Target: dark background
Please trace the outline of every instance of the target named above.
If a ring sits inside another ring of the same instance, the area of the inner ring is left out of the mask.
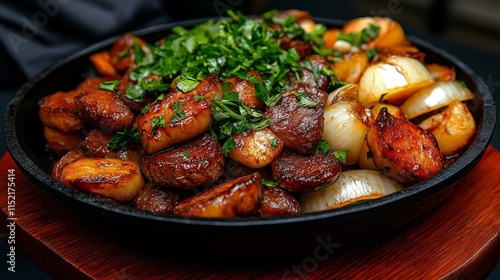
[[[0,4],[0,117],[2,121],[6,105],[23,83],[55,62],[80,49],[101,40],[145,27],[168,22],[192,18],[222,16],[227,9],[240,10],[247,14],[257,14],[270,9],[288,9],[292,8],[308,10],[313,16],[346,20],[362,16],[389,16],[397,20],[403,27],[407,35],[414,35],[426,40],[458,57],[474,69],[484,80],[497,100],[499,100],[500,80],[500,1],[494,0],[463,0],[451,1],[421,0],[331,1],[321,0],[309,1],[263,0],[251,1],[233,0],[195,1],[174,1],[179,3],[156,0],[131,0],[125,1],[99,0],[42,0],[42,5],[36,0],[23,0]],[[7,273],[6,267],[0,268],[0,279],[49,279],[39,270],[17,253],[16,274]],[[497,128],[491,144],[500,151],[500,134]],[[5,264],[6,241],[0,239],[1,261]],[[500,279],[500,271],[498,267],[489,278]],[[0,141],[0,156],[6,152],[4,142]],[[500,118],[497,109],[497,123]]]

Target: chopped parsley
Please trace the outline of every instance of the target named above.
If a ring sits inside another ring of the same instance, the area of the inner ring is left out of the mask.
[[[298,104],[300,107],[315,108],[318,104],[319,103],[315,102],[312,100],[311,99],[307,93],[303,92],[297,92],[292,94],[297,98],[299,102]]]
[[[163,114],[159,116],[155,117],[152,118],[151,123],[152,127],[151,136],[155,136],[159,128],[165,128],[166,126],[166,122]]]
[[[98,88],[100,90],[105,90],[114,92],[115,91],[115,87],[121,82],[119,80],[115,80],[113,81],[107,81],[100,84]]]
[[[190,154],[190,152],[185,152],[183,156],[184,160],[185,159],[189,158]]]
[[[369,27],[365,28],[360,31],[355,33],[351,32],[346,34],[347,33],[340,33],[340,31],[337,35],[337,40],[340,40],[345,41],[351,44],[352,46],[359,47],[364,44],[365,44],[378,37],[380,26],[370,23]]]
[[[335,157],[340,161],[345,164],[347,159],[347,155],[349,150],[347,149],[348,150],[335,151],[333,152]]]
[[[270,144],[273,149],[276,149],[278,146],[278,142],[276,138],[273,138],[269,139]]]
[[[176,124],[177,123],[186,117],[186,116],[185,112],[181,109],[185,104],[181,102],[177,102],[172,105],[172,108],[174,111],[170,119],[170,125]]]
[[[279,187],[279,184],[277,182],[270,180],[268,180],[261,178],[261,184],[265,187],[270,188],[275,187]]]
[[[230,137],[230,138],[227,139],[222,146],[222,150],[225,156],[227,157],[228,153],[234,148],[236,147],[236,143],[234,139]]]
[[[321,154],[326,154],[330,149],[328,142],[326,140],[322,139],[323,140],[320,140],[314,149],[314,153],[316,154],[323,153]]]
[[[462,87],[467,88],[467,86],[465,82],[461,80],[456,80],[456,82],[460,84]]]
[[[108,148],[113,151],[126,148],[130,145],[139,143],[140,137],[138,130],[134,127],[125,126],[123,130],[121,131],[117,131],[113,137],[108,143]]]

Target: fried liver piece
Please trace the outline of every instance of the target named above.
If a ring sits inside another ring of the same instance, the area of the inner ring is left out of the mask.
[[[263,193],[262,201],[259,212],[262,217],[296,215],[304,212],[298,201],[290,194],[286,191],[280,188],[276,187],[266,188]]]
[[[205,132],[202,136],[175,146],[170,149],[162,151],[152,155],[145,153],[142,154],[142,170],[146,178],[156,185],[163,186],[168,186],[186,189],[190,189],[214,182],[223,174],[224,169],[225,159],[219,142],[209,134]]]
[[[181,201],[189,197],[191,192],[176,188],[163,187],[157,186],[149,182],[134,199],[134,206],[139,209],[151,212],[159,213],[164,214],[171,214],[175,206]]]
[[[272,175],[274,180],[287,190],[293,192],[309,192],[313,191],[318,187],[327,185],[335,181],[338,177],[342,167],[341,162],[334,156],[333,152],[329,151],[326,154],[320,153],[309,155],[302,155],[289,151],[285,151],[276,159],[272,163]]]

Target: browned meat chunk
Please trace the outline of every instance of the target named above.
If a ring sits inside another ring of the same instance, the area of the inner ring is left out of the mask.
[[[122,129],[126,126],[131,126],[134,122],[135,118],[133,113],[127,105],[123,103],[115,93],[109,91],[99,90],[89,90],[80,93],[75,99],[75,110],[80,118],[91,126],[98,127],[104,131],[108,132]]]
[[[174,209],[174,214],[182,216],[221,218],[229,218],[241,216],[248,216],[253,214],[259,209],[263,188],[259,173],[252,173],[252,174],[234,179],[226,182],[204,191],[179,203]]]
[[[85,125],[79,117],[75,110],[75,103],[74,98],[81,92],[77,90],[66,92],[60,91],[42,98],[40,104],[39,117],[44,125],[62,132],[76,132],[85,128]]]
[[[273,120],[269,128],[283,141],[285,146],[290,148],[300,153],[310,153],[317,144],[322,139],[324,124],[324,105],[323,101],[326,95],[326,93],[318,89],[301,85],[301,86],[284,92],[282,98],[276,106],[267,109],[265,113],[265,118]],[[300,103],[304,98],[314,103],[306,106]]]
[[[378,170],[389,178],[403,185],[410,185],[424,180],[433,176],[442,170],[444,165],[444,158],[439,149],[436,139],[432,134],[407,120],[396,118],[389,113],[385,107],[380,110],[377,117],[367,133],[367,144],[372,155],[373,161]]]
[[[126,33],[126,34],[117,39],[113,45],[110,52],[110,61],[114,68],[119,72],[125,72],[126,70],[135,66],[135,59],[133,47],[135,41],[145,50],[146,43],[141,39],[135,36],[131,33]]]
[[[134,205],[139,209],[152,212],[164,214],[171,214],[174,208],[177,204],[190,196],[190,192],[180,189],[172,188],[156,186],[150,182],[146,184],[146,185],[141,191],[134,199]]]
[[[303,213],[302,208],[297,200],[290,194],[286,191],[280,188],[276,187],[266,188],[263,193],[262,201],[260,209],[260,215],[263,217],[278,216],[282,216],[293,215]]]
[[[325,154],[321,153],[310,155],[301,155],[290,152],[283,152],[272,164],[272,175],[274,180],[286,189],[292,192],[308,192],[313,191],[318,187],[327,185],[335,181],[338,177],[341,170],[341,163],[334,155],[331,151],[330,151]]]
[[[49,146],[57,155],[61,156],[68,152],[77,148],[80,143],[85,137],[82,132],[60,132],[59,130],[53,129],[49,127],[44,126],[44,136]]]
[[[157,185],[164,186],[170,186],[179,188],[190,189],[214,182],[223,174],[225,159],[220,144],[209,134],[205,134],[188,142],[182,143],[170,149],[151,155],[146,154],[142,156],[142,169],[147,179]]]
[[[306,66],[302,68],[302,72],[300,75],[301,83],[307,85],[311,87],[316,87],[322,90],[327,90],[329,83],[329,79],[327,75],[321,74],[321,68],[325,67],[330,70],[330,64],[324,57],[317,55],[311,55],[301,62]],[[288,79],[287,83],[293,87],[297,87],[299,84],[294,74],[290,72],[288,75]],[[309,69],[314,69],[316,73],[315,73]]]

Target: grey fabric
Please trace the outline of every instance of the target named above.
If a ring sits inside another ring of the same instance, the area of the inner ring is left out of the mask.
[[[120,1],[108,0],[32,0],[12,1],[8,0],[0,5],[0,44],[4,49],[0,54],[2,73],[7,72],[6,75],[0,75],[0,84],[8,84],[8,79],[27,79],[51,65],[56,61],[92,43],[105,38],[153,25],[169,22],[171,18],[167,11],[166,2],[159,0],[124,0]],[[13,67],[18,67],[23,77],[12,77]]]

